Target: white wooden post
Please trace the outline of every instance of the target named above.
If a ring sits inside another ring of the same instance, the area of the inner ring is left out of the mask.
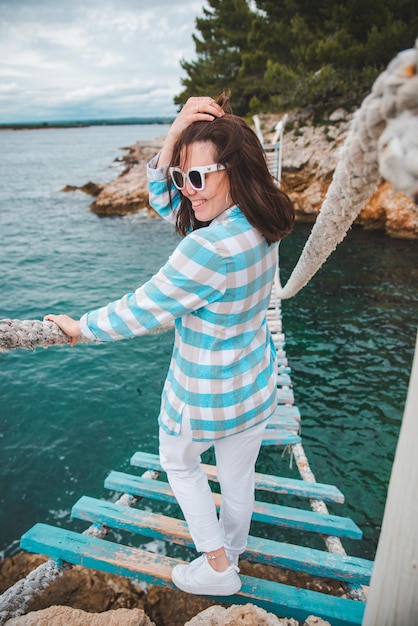
[[[363,623],[363,626],[418,626],[418,621],[418,334],[405,410],[390,480],[381,533],[379,540]]]

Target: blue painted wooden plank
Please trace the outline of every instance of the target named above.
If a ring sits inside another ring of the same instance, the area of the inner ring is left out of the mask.
[[[293,404],[294,402],[294,396],[293,391],[291,388],[287,387],[282,387],[284,388],[278,388],[277,393],[277,400],[279,404]]]
[[[298,433],[301,427],[300,422],[294,419],[288,419],[288,420],[273,414],[267,421],[267,428],[282,428],[286,430],[290,430]]]
[[[305,481],[296,479],[279,477],[256,473],[256,489],[259,490],[296,496],[301,497],[305,497],[316,500],[321,500],[329,502],[344,503],[344,496],[336,486],[319,483],[312,483]]]
[[[293,430],[299,432],[301,428],[301,422],[297,417],[293,416],[288,417],[284,414],[280,414],[276,411],[267,419],[267,427],[281,427],[289,430]]]
[[[344,503],[344,496],[336,486],[319,483],[311,483],[302,480],[264,474],[256,472],[255,477],[255,486],[257,490],[262,490],[271,492],[310,498],[320,500]],[[137,451],[131,458],[130,462],[132,466],[163,472],[158,455]],[[217,481],[217,471],[216,466],[205,464],[201,464],[210,480]]]
[[[282,372],[284,373],[278,373],[277,376],[277,385],[282,386],[291,386],[292,382],[290,377],[288,373]]]
[[[284,340],[283,326],[280,320],[274,320],[272,318],[268,319],[268,324],[270,332],[272,335],[277,337],[279,341],[283,342]]]
[[[174,588],[171,582],[171,569],[180,562],[175,559],[136,548],[131,548],[118,544],[44,524],[37,524],[21,537],[20,547],[24,550],[46,555],[55,559],[61,559],[67,562],[124,576],[135,577],[140,573],[142,579],[150,583],[165,584]]]
[[[273,427],[265,430],[262,441],[262,446],[271,445],[276,445],[281,446],[294,445],[301,442],[301,437],[294,432],[290,430],[286,429],[282,429],[279,427]]]
[[[235,602],[235,597],[241,598],[245,596],[245,600],[279,616],[290,618],[304,622],[310,614],[320,617],[334,626],[353,626],[362,624],[365,608],[363,603],[327,595],[271,581],[263,580],[245,576],[240,576],[243,584],[239,595],[228,598],[228,602]],[[220,597],[216,600],[220,602],[225,601]],[[239,602],[244,603],[240,598]]]
[[[248,540],[247,550],[243,556],[244,559],[306,573],[316,576],[331,578],[351,583],[368,584],[370,580],[373,565],[372,561],[328,552],[250,536]],[[186,522],[182,520],[143,510],[128,507],[105,501],[83,496],[73,507],[71,516],[88,522],[104,524],[109,527],[190,547],[193,545]]]
[[[160,462],[159,455],[155,454],[148,453],[143,451],[139,451],[134,453],[130,460],[130,464],[135,467],[140,467],[144,469],[149,469],[159,471],[163,471]]]
[[[278,405],[275,409],[272,415],[289,419],[294,419],[300,421],[301,419],[301,415],[299,410],[297,406],[291,405]]]
[[[288,361],[286,357],[284,355],[280,355],[279,357],[278,355],[277,361],[279,366],[285,367],[288,365]]]
[[[284,357],[285,355],[285,344],[282,340],[281,338],[281,334],[278,334],[272,333],[272,338],[274,345],[276,349],[277,356]],[[281,364],[278,360],[278,365],[282,365]]]
[[[343,536],[355,539],[361,539],[362,531],[351,519],[343,517],[287,507],[279,505],[256,501],[254,507],[252,520],[275,524],[281,526],[335,536]],[[111,472],[105,480],[105,488],[142,497],[173,503],[175,499],[168,483],[153,480],[118,472]],[[220,507],[220,494],[213,494],[217,507]]]
[[[61,559],[72,564],[85,566],[114,574],[140,579],[153,584],[174,587],[171,581],[171,568],[182,561],[134,548],[126,547],[103,540],[42,524],[38,524],[22,536],[21,548],[28,551],[44,554],[56,559]],[[319,616],[336,626],[355,626],[361,624],[364,612],[364,605],[358,602],[324,594],[247,576],[241,576],[242,588],[239,593],[229,597],[215,598],[216,600],[233,604],[251,602],[275,614],[304,621],[309,615]]]

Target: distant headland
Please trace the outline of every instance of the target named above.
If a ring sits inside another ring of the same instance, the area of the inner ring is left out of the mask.
[[[3,123],[0,123],[0,130],[15,130],[42,129],[65,128],[74,128],[94,126],[113,125],[133,125],[156,124],[171,124],[175,117],[156,117],[135,117],[121,118],[99,119],[75,120],[47,121]]]

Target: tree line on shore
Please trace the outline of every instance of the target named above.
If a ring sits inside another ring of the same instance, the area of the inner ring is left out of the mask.
[[[351,111],[359,105],[377,77],[400,50],[413,47],[418,34],[418,4],[415,0],[273,0],[207,0],[202,16],[196,19],[196,32],[193,36],[197,57],[192,61],[182,60],[181,65],[186,75],[182,80],[183,90],[174,99],[175,104],[182,105],[189,96],[208,95],[215,97],[224,90],[230,90],[234,112],[243,116],[266,112],[277,113],[297,108],[314,107],[318,118],[331,109],[342,106]]]

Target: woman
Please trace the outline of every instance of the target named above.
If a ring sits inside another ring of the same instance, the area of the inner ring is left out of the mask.
[[[209,97],[189,98],[170,128],[161,151],[148,165],[150,203],[162,217],[174,221],[177,231],[185,236],[162,269],[134,292],[104,307],[86,314],[78,322],[66,316],[47,315],[46,319],[56,322],[70,337],[73,346],[81,334],[93,340],[108,341],[144,334],[175,320],[175,339],[172,359],[162,395],[160,415],[160,461],[187,522],[197,551],[204,553],[190,564],[175,566],[171,577],[178,588],[191,593],[222,596],[236,593],[241,587],[237,564],[239,555],[245,550],[254,502],[254,470],[266,423],[276,404],[275,349],[268,330],[266,315],[278,257],[278,242],[293,227],[294,213],[290,200],[278,187],[268,171],[263,150],[255,134],[244,121],[229,112],[227,98],[223,96],[216,102]],[[208,481],[200,463],[200,455],[214,445],[222,502],[219,521]]]

